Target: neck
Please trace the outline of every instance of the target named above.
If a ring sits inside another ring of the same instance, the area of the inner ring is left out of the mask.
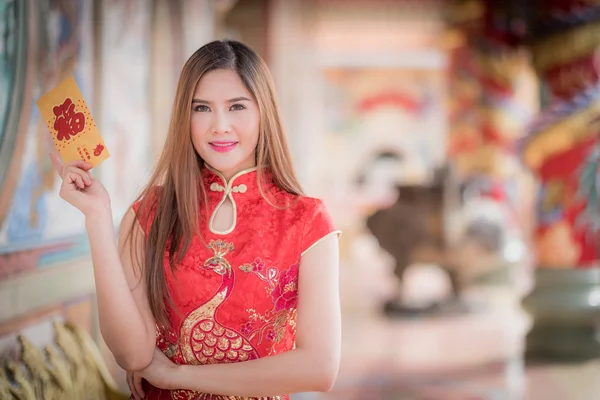
[[[246,168],[238,170],[237,169],[233,172],[224,173],[214,168],[207,164],[206,163],[206,167],[222,180],[224,185],[230,184],[236,178],[249,172],[251,172],[257,169],[257,167],[253,166]]]
[[[241,166],[235,169],[230,170],[226,171],[219,170],[211,166],[207,163],[206,162],[206,166],[214,172],[221,176],[223,178],[228,182],[235,176],[240,173],[243,172],[256,168],[256,164],[249,165],[245,166]]]

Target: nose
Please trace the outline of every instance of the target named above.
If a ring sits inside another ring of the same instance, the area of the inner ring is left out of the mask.
[[[218,111],[213,113],[212,129],[213,133],[219,134],[231,132],[231,127],[229,119],[225,111]]]

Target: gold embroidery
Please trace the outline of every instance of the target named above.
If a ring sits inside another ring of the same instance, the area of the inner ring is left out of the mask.
[[[193,335],[194,339],[200,341],[204,340],[206,336],[205,333],[198,331],[194,331]]]
[[[220,395],[214,395],[203,393],[194,392],[185,390],[177,390],[171,392],[171,398],[175,400],[283,400],[284,396],[257,397],[228,396]]]
[[[244,264],[238,267],[244,272],[248,272],[252,271],[252,266],[249,264]]]
[[[297,310],[296,309],[292,309],[290,315],[289,324],[295,332],[296,326]]]
[[[206,332],[210,332],[214,326],[214,325],[213,321],[207,320],[209,321],[205,321],[199,324],[200,329],[201,329]]]
[[[225,333],[225,329],[221,326],[219,325],[214,328],[213,331],[215,334],[216,335],[220,337],[221,336]]]
[[[217,343],[217,339],[214,335],[210,334],[209,334],[207,338],[205,339],[205,343],[209,346],[213,347]]]
[[[221,337],[220,337],[217,344],[217,348],[223,351],[226,351],[229,346],[229,344],[225,338]]]
[[[284,293],[297,290],[297,286],[296,282],[290,282],[284,286]]]
[[[207,357],[207,358],[213,356],[215,352],[215,349],[210,347],[204,347],[204,349],[202,351],[203,355]]]
[[[243,341],[241,337],[237,337],[235,340],[231,340],[230,344],[231,348],[236,350],[241,348],[243,343]]]
[[[231,339],[237,337],[237,334],[234,332],[229,330],[225,332],[225,335],[226,337]]]

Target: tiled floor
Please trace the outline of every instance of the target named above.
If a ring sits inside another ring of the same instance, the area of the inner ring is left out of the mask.
[[[345,265],[342,271],[342,300],[344,316],[343,337],[343,357],[339,376],[334,391],[324,394],[303,394],[294,396],[293,400],[472,400],[600,400],[600,362],[571,366],[551,366],[524,368],[521,358],[523,339],[529,325],[529,319],[519,307],[519,293],[508,288],[482,289],[472,291],[471,296],[479,299],[478,304],[488,304],[483,309],[468,315],[456,316],[389,320],[381,314],[378,307],[382,296],[395,288],[384,266],[373,263],[368,268]],[[420,285],[415,291],[435,291],[423,284],[423,279],[414,278],[412,283]]]

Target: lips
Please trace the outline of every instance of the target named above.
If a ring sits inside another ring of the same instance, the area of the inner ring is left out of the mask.
[[[209,144],[213,150],[217,151],[222,153],[230,151],[234,149],[238,143],[239,142],[231,141],[213,141],[215,142],[210,142]]]

